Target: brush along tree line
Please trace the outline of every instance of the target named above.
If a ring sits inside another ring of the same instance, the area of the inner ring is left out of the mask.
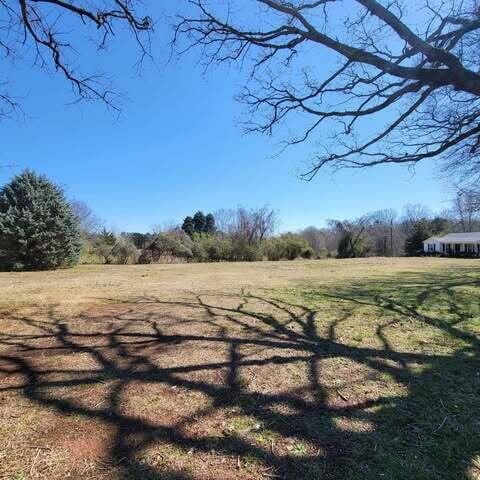
[[[421,255],[423,251],[422,241],[430,235],[447,232],[480,230],[480,210],[477,196],[460,190],[452,202],[452,208],[435,216],[423,205],[407,205],[402,216],[398,216],[394,210],[384,209],[353,220],[330,220],[326,228],[308,227],[295,233],[275,234],[278,223],[277,213],[267,206],[256,209],[222,209],[206,215],[200,211],[186,217],[180,226],[173,226],[153,233],[125,232],[118,235],[102,226],[102,222],[84,202],[67,200],[62,189],[44,176],[27,170],[14,178],[0,190],[0,270],[39,270],[69,267],[80,262],[114,264],[190,261],[201,262],[236,261],[287,260],[328,257],[351,258],[368,256]]]

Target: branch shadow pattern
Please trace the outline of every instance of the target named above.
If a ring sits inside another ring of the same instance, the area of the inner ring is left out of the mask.
[[[116,478],[169,479],[199,479],[199,472],[151,465],[141,460],[142,451],[157,443],[174,446],[182,451],[206,454],[215,451],[229,459],[226,469],[202,474],[200,478],[283,478],[287,479],[394,478],[472,479],[471,463],[480,453],[478,429],[480,380],[479,336],[463,327],[463,323],[477,314],[480,283],[477,275],[436,275],[433,279],[419,274],[407,274],[363,284],[338,287],[299,287],[299,303],[243,291],[236,295],[194,295],[183,301],[169,301],[145,296],[108,315],[108,320],[93,322],[89,313],[79,314],[74,323],[50,308],[46,320],[10,311],[9,318],[23,327],[18,332],[1,333],[0,375],[21,377],[20,384],[0,386],[1,394],[16,394],[60,415],[77,415],[107,424],[113,431],[107,459],[116,469]],[[127,412],[123,405],[131,385],[162,385],[201,395],[209,401],[187,418],[181,416],[163,424]],[[299,452],[255,442],[236,433],[220,436],[214,432],[194,436],[188,427],[224,409],[233,409],[263,425],[279,439],[295,438],[309,447]],[[332,388],[326,385],[324,364],[333,360],[345,360],[403,386],[405,394],[387,391],[365,398],[348,398],[335,389],[340,397],[332,402]],[[388,328],[407,319],[422,324],[458,342],[452,352],[399,351],[388,340]],[[362,308],[382,319],[375,331],[380,346],[361,346],[341,341],[338,329]],[[274,389],[251,388],[244,378],[265,367],[278,374],[280,385],[286,368],[300,366],[307,375],[304,384]],[[95,407],[64,393],[70,389],[107,384],[106,401]],[[75,370],[60,363],[56,367],[42,365],[39,359],[81,355],[89,358],[94,366]],[[181,362],[169,361],[172,351],[203,351],[201,358]],[[341,313],[325,319],[325,311],[314,307],[315,302],[343,306]],[[344,429],[344,422],[366,422],[372,428]],[[253,458],[256,470],[243,470],[238,459]],[[434,304],[441,305],[446,315],[428,313]],[[181,308],[182,315],[164,314]],[[455,407],[459,404],[468,405],[468,411]],[[466,298],[463,288],[471,292]],[[318,325],[327,326],[325,333]]]

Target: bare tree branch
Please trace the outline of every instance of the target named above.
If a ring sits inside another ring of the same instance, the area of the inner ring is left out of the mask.
[[[340,168],[347,167],[359,168],[388,163],[414,164],[425,159],[443,159],[444,167],[470,181],[480,179],[480,49],[480,8],[478,0],[403,2],[396,0],[387,3],[375,0],[353,0],[354,8],[346,9],[341,0],[306,1],[294,0],[242,0],[230,0],[224,9],[220,3],[190,0],[195,15],[181,18],[175,28],[174,43],[182,51],[198,47],[208,63],[251,63],[252,77],[239,97],[248,107],[247,131],[271,134],[285,124],[294,131],[285,141],[286,146],[322,140],[322,152],[316,152],[304,178],[311,179],[324,167]],[[329,61],[324,62],[326,52],[340,64],[333,71]],[[326,132],[334,132],[327,139]]]
[[[141,58],[150,54],[149,34],[153,29],[153,21],[147,16],[139,16],[137,12],[138,0],[75,0],[0,0],[0,47],[5,57],[17,58],[33,53],[35,64],[42,69],[52,68],[59,73],[71,84],[77,100],[100,100],[110,108],[117,109],[115,93],[110,89],[103,74],[83,74],[75,68],[75,60],[80,57],[79,50],[73,43],[73,35],[64,33],[61,29],[74,26],[74,30],[83,31],[87,36],[94,32],[97,38],[97,49],[103,49],[110,38],[114,36],[117,29],[126,26],[130,31],[140,51]],[[5,93],[0,99],[4,107],[1,111],[8,115],[17,104],[9,94]]]

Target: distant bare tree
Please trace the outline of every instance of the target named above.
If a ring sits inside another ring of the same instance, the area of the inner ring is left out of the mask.
[[[181,226],[175,220],[171,219],[163,221],[164,222],[154,224],[151,228],[152,232],[151,232],[153,236],[163,233],[167,233],[176,232],[180,230],[181,230]]]
[[[241,207],[234,209],[221,209],[214,212],[217,231],[231,236],[250,244],[256,243],[266,238],[270,235],[274,233],[278,223],[278,216],[276,211],[267,206],[255,209],[248,209]]]
[[[343,258],[347,257],[366,256],[370,248],[367,235],[368,231],[372,224],[372,219],[370,215],[365,215],[353,220],[328,220],[328,223],[331,228],[337,232],[339,239],[338,251],[337,256]]]
[[[104,223],[93,211],[84,201],[74,201],[70,202],[72,210],[79,222],[81,231],[85,235],[92,235],[100,232],[100,230],[104,227]]]
[[[222,208],[213,212],[213,217],[214,215],[217,231],[225,234],[229,234],[234,230],[236,222],[236,211],[233,209],[226,209]]]
[[[468,191],[459,190],[456,195],[452,203],[452,207],[451,212],[453,217],[458,223],[461,231],[466,232],[471,232],[479,228],[480,218],[480,207],[476,193]]]
[[[411,233],[412,229],[420,222],[422,221],[431,219],[433,215],[431,209],[425,205],[419,204],[409,204],[405,205],[402,217],[402,226],[405,233],[407,234]]]
[[[326,241],[326,235],[324,230],[317,228],[313,226],[309,226],[300,231],[299,234],[305,239],[316,254],[320,254],[322,250],[327,250]]]
[[[94,42],[94,53],[104,49],[119,27],[128,27],[139,49],[141,57],[149,54],[149,40],[148,33],[152,31],[153,21],[147,16],[138,14],[137,9],[141,2],[137,0],[0,0],[0,51],[6,59],[11,58],[13,62],[24,57],[30,60],[29,55],[33,54],[33,63],[41,69],[52,69],[60,74],[72,87],[74,94],[78,99],[99,100],[116,109],[115,96],[103,75],[94,73],[83,73],[76,69],[75,60],[81,57],[80,51]],[[0,117],[9,115],[18,105],[11,93],[5,91],[0,94]],[[75,33],[82,32],[86,35],[83,43]]]
[[[236,225],[234,235],[244,240],[249,244],[254,244],[263,240],[275,231],[278,221],[276,212],[265,205],[264,207],[257,209],[252,209],[248,210],[243,208],[238,208],[236,212]]]
[[[322,140],[322,150],[315,152],[311,166],[304,174],[308,180],[325,166],[362,168],[383,164],[415,164],[423,160],[442,159],[444,166],[469,181],[478,181],[480,173],[480,77],[479,69],[480,5],[478,0],[430,0],[381,2],[374,0],[353,0],[348,3],[337,0],[236,0],[221,1],[190,0],[195,12],[189,17],[182,17],[176,26],[174,42],[182,50],[200,47],[207,62],[247,64],[251,66],[251,78],[240,97],[252,113],[246,130],[270,134],[284,123],[297,130],[286,139],[286,145],[294,145],[309,140]],[[337,60],[336,66],[330,67],[328,52]],[[328,141],[325,131],[334,134]]]
[[[383,209],[370,214],[371,222],[368,232],[375,254],[382,256],[391,256],[398,255],[402,252],[405,239],[403,234],[401,232],[396,221],[398,215],[396,211],[392,209]]]

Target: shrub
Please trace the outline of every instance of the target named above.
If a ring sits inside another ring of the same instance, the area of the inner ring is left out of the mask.
[[[242,252],[240,259],[243,261],[253,262],[254,261],[261,261],[262,259],[262,252],[260,246],[261,245],[253,244],[248,244],[243,247]]]
[[[194,258],[198,261],[226,261],[231,259],[232,255],[232,242],[229,238],[206,234],[195,234],[193,240],[194,244],[193,253]]]
[[[96,253],[94,247],[94,241],[90,238],[85,238],[84,236],[79,262],[81,264],[95,264],[102,263],[103,259],[99,257]]]
[[[189,259],[193,257],[192,249],[193,245],[193,242],[185,232],[180,230],[166,233],[160,233],[146,249],[151,252],[153,261],[157,262],[166,257],[175,257],[185,259]]]
[[[263,246],[263,250],[264,254],[268,260],[273,261],[278,261],[284,258],[285,251],[283,242],[277,238],[273,238],[266,241]]]
[[[332,255],[332,253],[326,248],[320,248],[317,253],[317,258],[321,259],[326,258],[330,258]]]
[[[282,240],[284,244],[285,252],[285,257],[289,260],[293,260],[300,257],[305,258],[309,258],[312,256],[313,252],[310,246],[306,240],[301,236],[297,234],[287,233],[280,236],[280,240]]]
[[[40,270],[71,266],[78,263],[81,249],[81,238],[78,221],[65,198],[62,189],[44,177],[31,171],[27,170],[15,178],[0,191],[0,268],[8,270]]]
[[[121,264],[136,263],[139,256],[139,251],[136,247],[130,236],[122,234],[121,236],[116,236],[113,232],[109,231],[104,228],[100,233],[95,236],[93,242],[88,242],[90,245],[85,254],[90,258],[96,258],[106,264]]]
[[[258,261],[262,260],[262,250],[260,242],[253,243],[249,243],[243,240],[237,239],[232,242],[232,251],[231,260],[238,261]]]
[[[112,255],[114,259],[115,263],[122,264],[136,263],[139,257],[139,252],[138,250],[130,239],[124,236],[122,236],[117,238],[112,250]]]
[[[138,258],[138,263],[141,264],[150,264],[154,262],[154,260],[152,252],[150,250],[144,249],[141,253]]]
[[[301,253],[301,257],[305,259],[310,259],[314,257],[314,252],[313,248],[309,245],[306,247],[305,247]]]
[[[204,244],[202,241],[194,240],[194,243],[192,249],[192,254],[195,261],[200,262],[205,262],[209,261],[209,258]]]
[[[314,252],[307,241],[300,235],[291,233],[287,233],[277,237],[273,238],[264,243],[264,252],[268,260],[277,261],[283,259],[293,260],[300,257],[303,258],[311,258]]]

